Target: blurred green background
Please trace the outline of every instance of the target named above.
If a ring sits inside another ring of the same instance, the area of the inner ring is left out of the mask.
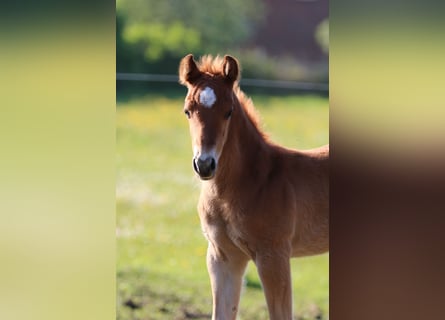
[[[226,1],[210,0],[206,1],[192,0],[187,1],[175,0],[158,1],[154,0],[116,0],[116,66],[118,73],[137,73],[176,74],[179,60],[188,53],[193,53],[196,57],[206,54],[232,54],[242,61],[243,77],[268,79],[321,82],[325,83],[328,79],[328,48],[329,44],[328,1],[324,0],[312,2],[290,1],[276,3],[269,0],[230,0]],[[134,83],[119,81],[117,84],[118,94],[130,85],[134,90]]]
[[[117,319],[210,319],[212,298],[205,260],[207,242],[202,234],[196,209],[200,185],[190,165],[192,152],[187,123],[181,110],[187,89],[177,84],[177,70],[180,59],[191,51],[196,59],[203,54],[233,54],[241,63],[243,78],[328,83],[328,15],[327,1],[274,3],[270,1],[236,0],[222,1],[130,1],[118,0],[117,4],[116,23],[116,68],[118,73],[143,73],[168,75],[173,81],[117,81],[116,147],[117,152],[116,200],[117,276]],[[241,80],[241,86],[252,98],[262,117],[264,128],[276,142],[295,148],[313,148],[329,142],[329,113],[327,91],[316,94],[282,88],[244,86]],[[329,255],[292,260],[295,317],[299,319],[327,319],[329,310]],[[239,319],[268,319],[266,304],[255,266],[250,262],[246,274],[240,306]]]

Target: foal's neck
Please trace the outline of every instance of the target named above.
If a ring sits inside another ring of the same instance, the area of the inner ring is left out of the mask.
[[[267,161],[267,155],[268,145],[262,133],[244,107],[237,98],[234,102],[237,104],[234,109],[227,138],[220,158],[219,171],[215,179],[215,184],[223,190],[227,188],[232,189],[239,184],[240,180],[248,180],[254,178],[257,174],[258,162]]]

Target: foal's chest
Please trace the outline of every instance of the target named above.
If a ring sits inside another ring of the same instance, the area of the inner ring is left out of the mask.
[[[238,208],[229,205],[219,200],[215,199],[207,202],[207,204],[201,203],[198,208],[202,229],[205,236],[210,243],[224,251],[230,251],[235,249],[238,249],[251,258],[255,257],[253,249],[250,244],[249,246],[248,235],[244,227],[242,218]]]

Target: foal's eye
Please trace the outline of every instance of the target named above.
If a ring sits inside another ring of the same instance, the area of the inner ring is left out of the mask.
[[[231,110],[227,112],[224,116],[225,119],[229,119],[231,117],[233,110],[232,108]]]
[[[188,119],[189,117],[189,120],[191,115],[189,110],[184,110],[184,112]]]

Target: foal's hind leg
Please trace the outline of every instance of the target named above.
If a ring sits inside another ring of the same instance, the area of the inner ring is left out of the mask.
[[[289,255],[269,251],[261,254],[257,254],[255,261],[263,287],[269,311],[270,320],[292,320],[292,294]]]
[[[236,252],[236,249],[224,252],[209,242],[207,254],[207,266],[210,277],[213,297],[213,313],[212,320],[235,320],[237,314],[243,275],[248,261],[244,255],[240,252]]]

